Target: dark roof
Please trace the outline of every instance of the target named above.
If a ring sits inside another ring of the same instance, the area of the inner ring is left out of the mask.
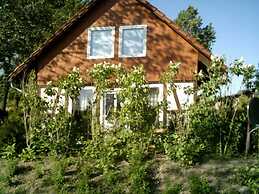
[[[19,76],[22,72],[28,69],[33,68],[34,63],[37,58],[46,51],[54,44],[55,44],[57,40],[58,42],[62,36],[74,26],[77,22],[79,20],[86,15],[87,15],[88,11],[92,9],[99,1],[104,1],[102,0],[91,0],[87,5],[82,8],[70,19],[60,28],[46,41],[35,51],[21,64],[16,67],[13,72],[9,75],[8,79],[9,81],[13,80]],[[206,57],[210,59],[211,54],[208,49],[207,49],[202,45],[194,38],[190,35],[182,31],[179,26],[178,26],[169,18],[164,14],[157,8],[155,7],[146,0],[137,0],[138,2],[148,9],[157,17],[166,24],[184,39],[188,42],[196,49]]]

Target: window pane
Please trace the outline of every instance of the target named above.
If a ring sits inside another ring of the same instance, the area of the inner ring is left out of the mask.
[[[105,103],[105,115],[107,121],[112,115],[112,111],[113,113],[114,108],[115,94],[109,93],[104,97],[106,97],[105,100],[106,100]]]
[[[121,48],[121,52],[122,56],[132,56],[132,57],[136,56],[140,56],[144,55],[144,53],[146,45],[145,46],[146,40],[145,42],[146,36],[146,29],[142,28],[134,28],[132,29],[123,29],[122,32],[121,39],[122,37]]]
[[[158,103],[159,89],[160,88],[150,88],[149,98],[150,100],[151,106],[156,106]]]
[[[113,36],[112,29],[108,29],[106,30],[93,30],[89,33],[91,33],[90,54],[90,56],[93,57],[111,57],[113,53]]]
[[[93,97],[93,90],[91,89],[83,89],[80,91],[79,102],[79,106],[81,111],[83,111],[87,109],[87,107],[91,106],[91,102]]]

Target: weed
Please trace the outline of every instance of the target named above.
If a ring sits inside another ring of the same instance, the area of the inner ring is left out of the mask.
[[[210,186],[207,180],[208,179],[198,177],[196,176],[192,176],[190,177],[189,178],[189,182],[190,190],[191,194],[216,194],[216,192],[214,188]]]

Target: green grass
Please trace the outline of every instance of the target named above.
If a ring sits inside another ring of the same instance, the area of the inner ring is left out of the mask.
[[[128,187],[128,183],[122,180],[115,180],[113,174],[106,174],[107,177],[100,177],[98,173],[94,174],[90,174],[90,165],[86,163],[79,163],[79,158],[61,158],[63,159],[48,158],[48,157],[41,160],[31,162],[13,161],[0,161],[0,194],[23,193],[73,193],[77,194],[84,193],[98,193],[98,191],[93,192],[93,187],[101,193],[102,193],[101,186],[98,181],[107,179],[109,185],[116,183],[114,186],[113,193],[120,193]],[[246,185],[242,185],[242,181],[239,181],[239,186],[234,176],[244,169],[255,166],[258,166],[259,161],[255,158],[247,159],[234,159],[226,161],[215,160],[199,165],[193,167],[185,168],[170,160],[162,156],[162,157],[156,159],[153,164],[154,175],[158,181],[159,185],[156,181],[156,189],[153,193],[175,194],[188,191],[194,194],[197,193],[207,193],[216,190],[220,193],[238,193],[238,189]],[[123,168],[128,168],[125,164]],[[204,177],[201,179],[196,177]]]

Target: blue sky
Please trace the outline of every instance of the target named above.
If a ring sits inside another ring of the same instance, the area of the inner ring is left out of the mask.
[[[148,0],[157,7],[172,19],[176,18],[180,10],[186,9],[189,5],[193,5],[194,7],[198,8],[200,14],[203,19],[205,24],[211,22],[216,30],[216,37],[217,37],[215,45],[213,47],[213,53],[217,55],[224,55],[230,63],[233,59],[240,58],[242,55],[247,63],[256,65],[259,64],[259,0]],[[240,86],[238,79],[235,79],[232,87],[234,91],[238,90]]]

